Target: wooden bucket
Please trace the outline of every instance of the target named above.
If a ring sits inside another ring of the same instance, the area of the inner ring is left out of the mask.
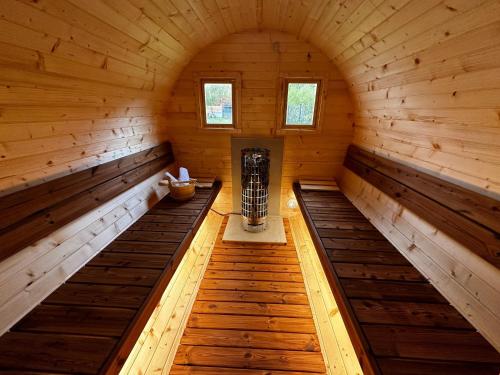
[[[174,199],[178,201],[185,201],[191,199],[195,194],[195,187],[196,179],[190,179],[188,182],[184,181],[185,182],[175,181],[169,181],[170,196]]]

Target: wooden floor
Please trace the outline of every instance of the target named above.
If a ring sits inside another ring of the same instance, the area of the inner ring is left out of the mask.
[[[437,291],[371,224],[348,200],[341,192],[324,192],[302,191],[296,186],[295,188],[313,236],[324,255],[329,266],[327,272],[331,272],[339,285],[343,299],[358,330],[366,344],[365,350],[372,356],[380,373],[391,375],[466,375],[498,375],[500,371],[500,355]]]
[[[163,199],[72,277],[4,335],[0,339],[0,373],[37,373],[96,374],[104,371],[106,366],[124,360],[129,353],[121,351],[143,315],[156,305],[153,294],[168,282],[185,250],[216,196],[218,191],[218,186],[213,189],[198,189],[194,199],[184,203],[176,202],[168,197]],[[139,334],[143,327],[138,327]]]
[[[325,368],[296,252],[293,243],[288,222],[284,221],[288,245],[275,245],[223,243],[222,236],[227,220],[225,220],[220,232],[178,350],[170,374],[174,375],[185,374],[230,374],[234,375],[245,374],[276,374],[325,374]]]

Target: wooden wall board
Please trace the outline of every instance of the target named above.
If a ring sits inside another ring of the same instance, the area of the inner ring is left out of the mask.
[[[161,112],[166,100],[164,94],[171,80],[168,75],[176,69],[166,61],[172,59],[167,50],[143,45],[147,40],[147,33],[141,34],[142,39],[138,40],[138,34],[130,35],[126,28],[116,29],[112,25],[117,13],[109,8],[109,19],[97,17],[79,4],[68,1],[45,1],[41,4],[21,1],[0,4],[2,55],[0,59],[0,104],[2,115],[0,122],[0,151],[2,158],[0,165],[0,190],[3,195],[155,146],[166,140]],[[145,122],[139,125],[137,120]]]
[[[392,370],[386,364],[391,361],[407,361],[407,372],[420,371],[420,374],[435,374],[439,369],[454,368],[466,363],[471,372],[476,365],[479,372],[490,371],[494,375],[500,368],[500,355],[468,322],[449,306],[448,302],[435,290],[425,278],[415,279],[400,271],[400,265],[387,266],[391,271],[376,274],[364,271],[357,273],[344,274],[341,268],[355,264],[358,269],[363,269],[367,266],[379,264],[379,261],[338,258],[334,254],[330,254],[325,272],[334,273],[334,277],[329,281],[340,283],[332,287],[338,298],[342,298],[348,309],[341,311],[354,321],[368,354],[376,361],[377,369],[380,373],[393,374]],[[350,229],[320,235],[313,219],[309,213],[310,205],[315,202],[329,202],[331,205],[319,209],[314,204],[310,209],[319,210],[326,214],[337,209],[346,210],[348,206],[353,213],[358,211],[341,192],[323,192],[301,191],[298,185],[296,189],[301,209],[304,213],[313,237],[317,239],[315,244],[320,254],[332,252],[324,244],[328,238],[344,238],[342,232],[346,230],[346,237],[351,238]],[[388,305],[381,315],[363,313],[364,308],[374,312],[378,303],[398,306],[394,312]],[[383,250],[404,259],[394,246]],[[426,310],[425,316],[432,317],[430,321],[422,321],[421,316],[415,312]],[[445,319],[446,323],[440,321],[446,314],[450,314],[450,319]],[[375,250],[366,249],[362,251],[369,254]],[[330,222],[336,224],[336,219],[331,217]],[[356,229],[361,233],[367,229]],[[406,313],[400,309],[406,310],[412,314]],[[435,350],[440,346],[444,350]]]
[[[480,190],[499,194],[495,137],[486,134],[498,130],[497,86],[493,78],[498,67],[498,20],[500,10],[496,0],[452,0],[452,4],[439,0],[419,1],[357,0],[344,7],[339,1],[303,3],[295,0],[264,3],[259,0],[198,4],[175,1],[164,4],[153,0],[127,1],[122,5],[113,0],[98,0],[90,10],[78,2],[46,0],[34,3],[19,0],[1,7],[3,37],[0,75],[2,83],[0,133],[3,137],[0,188],[5,191],[36,183],[90,164],[94,165],[161,142],[169,125],[175,134],[175,113],[192,114],[191,104],[179,98],[191,88],[180,82],[186,64],[198,53],[191,66],[201,70],[218,64],[219,69],[242,71],[245,75],[244,95],[247,130],[256,134],[268,135],[272,126],[275,95],[268,95],[276,88],[272,81],[277,69],[293,71],[321,70],[325,64],[336,65],[331,71],[346,78],[344,86],[350,88],[356,107],[354,119],[333,120],[355,125],[355,143],[395,159],[403,159],[448,178],[455,178]],[[301,175],[312,169],[303,156],[290,159],[290,170],[299,170]],[[201,169],[225,173],[222,153],[207,163]],[[480,142],[471,143],[465,134],[451,130],[457,123],[467,127],[467,135],[485,134]],[[337,108],[351,107],[351,100],[332,94]],[[140,116],[148,124],[140,130],[130,125]],[[169,93],[175,82],[176,105],[167,104]],[[324,166],[333,176],[340,173],[338,163]],[[312,49],[301,41],[312,43],[320,52],[307,55]],[[268,44],[279,43],[279,59]],[[402,121],[408,130],[402,134],[395,129]],[[192,140],[178,138],[177,143],[191,146]],[[423,138],[420,134],[422,123],[429,131]],[[244,37],[248,30],[258,30],[252,37]],[[107,141],[98,141],[102,132],[107,132]],[[296,175],[282,176],[286,184]],[[94,130],[90,138],[86,130],[90,125]],[[195,163],[192,158],[181,158],[188,163]],[[223,39],[233,33],[232,41]],[[254,71],[247,70],[250,61]],[[165,120],[165,107],[170,114]]]

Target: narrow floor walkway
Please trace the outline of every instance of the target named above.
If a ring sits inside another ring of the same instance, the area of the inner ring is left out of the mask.
[[[270,370],[275,374],[325,374],[325,368],[306,291],[288,222],[284,221],[288,245],[269,245],[221,242],[227,219],[222,226],[207,269],[176,355],[170,374],[218,374],[257,374],[264,375]]]

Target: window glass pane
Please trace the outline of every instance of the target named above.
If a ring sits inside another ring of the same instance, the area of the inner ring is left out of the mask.
[[[313,125],[316,101],[316,96],[318,85],[317,83],[288,83],[287,103],[286,114],[286,125]]]
[[[229,125],[233,124],[232,94],[232,83],[204,83],[205,110],[206,116],[206,124],[220,124]]]

